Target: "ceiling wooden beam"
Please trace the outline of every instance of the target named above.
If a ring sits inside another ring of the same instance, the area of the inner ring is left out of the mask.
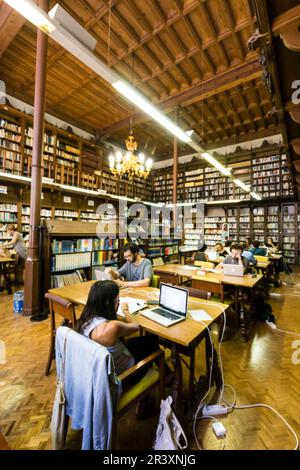
[[[24,17],[23,17],[5,3],[0,4],[0,59],[4,53],[11,43],[26,21]]]
[[[257,60],[252,61],[236,67],[220,74],[184,91],[180,92],[165,100],[157,104],[158,108],[165,111],[179,105],[184,107],[203,100],[209,97],[238,86],[244,83],[260,77],[261,75],[261,66]],[[145,121],[149,120],[148,116],[142,112],[138,112],[104,128],[98,129],[98,135],[109,135],[124,128],[128,128],[131,117],[136,125]]]

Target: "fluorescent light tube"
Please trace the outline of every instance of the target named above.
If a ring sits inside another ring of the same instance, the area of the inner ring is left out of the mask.
[[[231,174],[230,170],[226,168],[221,164],[212,156],[209,153],[205,152],[203,153],[201,153],[202,158],[203,158],[213,166],[224,175],[227,176],[231,176]]]
[[[217,204],[234,203],[238,203],[242,201],[239,199],[230,199],[232,200],[228,199],[230,200],[226,200],[210,201],[209,201],[204,204],[213,205]]]
[[[97,196],[99,196],[99,194],[97,191],[89,190],[82,188],[70,186],[62,184],[61,184],[57,186],[61,187],[60,188],[73,192],[77,192],[81,193],[86,194]]]
[[[117,90],[127,99],[137,106],[143,111],[151,117],[171,133],[177,137],[184,142],[187,143],[191,142],[191,138],[182,130],[168,118],[157,109],[145,98],[138,92],[133,88],[121,80],[118,80],[111,85]]]
[[[34,1],[30,0],[4,0],[10,7],[14,9],[29,21],[44,32],[48,34],[54,31],[56,28],[55,26],[44,11],[36,5]]]
[[[235,185],[239,186],[242,189],[247,192],[250,192],[251,190],[252,189],[240,180],[238,179],[234,179],[233,181]]]
[[[262,197],[257,194],[258,193],[252,192],[250,193],[253,198],[257,200],[262,200]]]

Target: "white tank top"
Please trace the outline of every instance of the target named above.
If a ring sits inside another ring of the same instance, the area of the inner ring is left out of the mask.
[[[112,354],[117,376],[123,372],[133,366],[135,362],[134,358],[123,343],[118,339],[114,346],[106,347],[108,351]],[[84,335],[90,338],[92,332],[99,324],[110,321],[105,318],[101,317],[95,317],[83,327],[83,335]]]

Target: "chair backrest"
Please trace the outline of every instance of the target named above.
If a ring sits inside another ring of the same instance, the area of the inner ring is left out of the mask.
[[[270,259],[266,256],[254,255],[254,257],[257,261],[258,262],[268,262],[269,260]]]
[[[160,282],[168,283],[178,285],[179,283],[179,278],[178,274],[175,273],[171,273],[173,274],[163,271],[155,270],[155,274],[159,276],[160,278]]]
[[[196,252],[194,256],[194,260],[197,261],[205,261],[203,262],[207,261],[207,257],[205,253],[203,252]]]
[[[206,300],[210,300],[211,296],[211,292],[206,291],[201,289],[198,289],[190,287],[185,287],[185,289],[187,289],[189,293],[189,296],[197,298]]]
[[[71,322],[72,328],[75,329],[76,323],[76,319],[74,305],[73,303],[58,296],[52,294],[48,292],[44,295],[49,301],[51,321],[55,329],[55,316],[56,314]]]
[[[211,262],[199,261],[195,261],[194,264],[194,266],[200,267],[202,268],[213,269],[215,265],[213,265],[215,264]]]
[[[155,274],[153,274],[152,278],[151,287],[155,288],[159,288],[160,286],[160,276],[159,276]]]

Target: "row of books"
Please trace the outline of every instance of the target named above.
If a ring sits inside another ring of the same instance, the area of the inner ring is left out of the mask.
[[[0,130],[0,138],[8,139],[9,140],[19,143],[21,140],[21,135],[16,134],[2,128]]]
[[[111,262],[117,263],[118,261],[118,253],[113,253],[109,251],[98,251],[92,253],[93,265],[94,266],[102,265],[107,264],[111,264]]]
[[[20,151],[20,144],[18,143],[12,142],[6,139],[0,138],[0,147],[4,147],[5,149],[17,151],[17,152]]]
[[[117,250],[119,246],[119,239],[85,239],[81,239],[73,240],[52,240],[52,253],[55,254],[79,252],[90,252],[100,250]]]
[[[1,118],[0,119],[0,126],[1,128],[9,130],[15,133],[21,133],[21,126],[15,124],[5,119]]]
[[[86,253],[82,253],[62,254],[57,254],[51,257],[51,265],[50,267],[52,272],[59,271],[64,271],[81,268],[87,267],[91,267],[91,251]]]
[[[81,270],[76,270],[75,272],[66,274],[58,275],[52,275],[50,278],[51,288],[57,288],[66,286],[70,286],[76,284],[87,281],[88,280],[86,275],[83,269],[79,269]]]

